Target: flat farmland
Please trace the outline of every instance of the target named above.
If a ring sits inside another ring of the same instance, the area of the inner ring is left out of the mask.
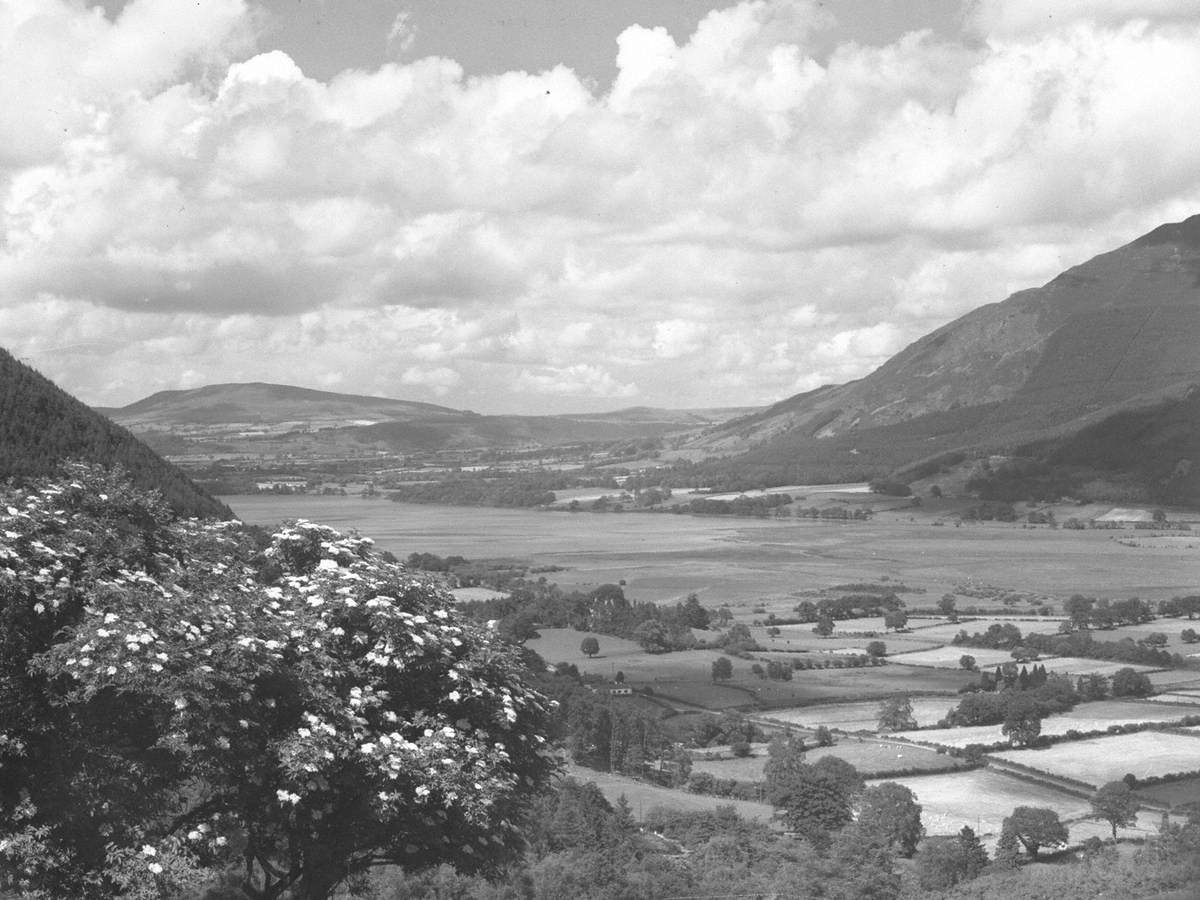
[[[1200,803],[1200,776],[1175,780],[1152,786],[1137,788],[1135,792],[1137,796],[1151,802],[1163,804],[1168,807],[1180,806],[1186,804]]]
[[[1120,600],[1135,595],[1152,602],[1193,591],[1197,552],[1184,547],[1168,550],[1117,545],[1106,531],[1031,529],[989,523],[952,528],[932,526],[931,520],[858,522],[839,524],[794,520],[699,517],[661,513],[586,514],[372,502],[353,497],[255,495],[224,498],[243,521],[269,526],[285,519],[305,518],[345,530],[355,529],[402,558],[417,551],[479,559],[516,556],[537,564],[566,567],[552,576],[564,589],[585,588],[626,579],[626,595],[639,601],[677,602],[693,591],[708,606],[754,604],[775,597],[784,609],[795,605],[797,588],[826,588],[846,582],[888,579],[925,590],[929,602],[962,584],[981,584],[1064,597],[1076,592]]]
[[[826,756],[842,759],[852,765],[866,777],[899,769],[912,768],[932,772],[942,772],[954,769],[961,765],[959,760],[926,748],[899,745],[875,741],[859,741],[843,738],[831,747],[814,747],[806,753],[806,761],[811,764]],[[707,772],[719,778],[732,778],[744,781],[762,781],[764,767],[768,758],[764,745],[756,745],[756,754],[750,757],[711,760],[699,758],[693,760],[693,772]]]
[[[769,650],[794,652],[823,653],[854,649],[862,653],[870,641],[879,640],[885,643],[890,654],[911,650],[919,650],[938,646],[940,642],[923,637],[920,632],[912,633],[883,633],[882,627],[873,637],[869,634],[851,634],[848,629],[842,633],[843,623],[837,621],[833,635],[822,637],[813,633],[811,624],[776,626],[780,633],[774,636],[768,634],[765,626],[751,627],[752,635],[758,643]]]
[[[1121,669],[1130,668],[1138,672],[1150,672],[1156,667],[1119,662],[1067,657],[1056,657],[1037,660],[1039,664],[1044,666],[1047,672],[1051,674],[1063,674],[1073,676],[1092,674],[1097,674],[1109,677]]]
[[[702,795],[661,787],[610,773],[604,773],[569,764],[565,774],[582,782],[593,782],[610,802],[615,804],[622,795],[629,803],[635,817],[640,821],[648,811],[656,807],[675,809],[689,812],[710,811],[719,806],[733,806],[739,815],[747,819],[765,822],[772,821],[775,809],[768,804]]]
[[[754,691],[762,705],[771,710],[767,715],[774,716],[780,707],[792,707],[832,700],[874,700],[877,708],[879,699],[888,696],[915,694],[951,694],[974,679],[970,673],[889,665],[875,667],[801,670],[794,672],[793,679],[787,682],[758,680],[741,682]],[[745,664],[734,661],[735,671]]]
[[[929,835],[949,835],[958,833],[963,826],[969,826],[982,836],[998,836],[1004,819],[1019,805],[1051,807],[1063,818],[1084,816],[1091,813],[1089,800],[1044,785],[1027,782],[996,771],[983,768],[964,772],[909,776],[883,779],[901,784],[912,790],[922,808],[922,820]],[[881,780],[872,780],[868,784],[878,784]]]
[[[838,703],[828,703],[793,709],[773,709],[763,715],[771,721],[812,728],[824,725],[829,728],[850,732],[865,731],[876,732],[881,700]],[[935,725],[959,702],[958,696],[911,698],[915,719],[919,725]]]
[[[619,668],[624,668],[627,662],[649,656],[637,642],[602,634],[565,628],[540,628],[538,637],[527,641],[526,646],[538,653],[547,663],[568,662],[577,665],[581,672],[592,672],[609,675],[613,665],[620,663]],[[595,637],[599,644],[601,653],[590,659],[580,651],[581,642],[588,637]],[[637,668],[636,664],[631,664],[630,668]]]
[[[1200,715],[1200,706],[1171,705],[1144,701],[1112,700],[1081,704],[1070,711],[1049,716],[1042,720],[1041,734],[1051,736],[1061,736],[1072,730],[1084,733],[1102,730],[1112,725],[1174,722],[1191,715]],[[902,732],[901,736],[912,740],[932,743],[947,747],[961,748],[973,743],[992,744],[1006,740],[1000,724]]]
[[[985,632],[994,624],[1014,624],[1024,634],[1032,632],[1055,633],[1062,618],[1057,616],[1035,617],[1015,617],[997,617],[973,618],[955,623],[947,622],[917,629],[914,635],[941,643],[949,643],[962,631],[966,631],[968,635]],[[968,603],[971,600],[961,600],[959,604]]]
[[[1200,672],[1195,669],[1186,670],[1182,669],[1151,672],[1148,676],[1152,684],[1157,688],[1167,688],[1173,690],[1190,690],[1195,689],[1200,690]]]
[[[1200,768],[1200,733],[1196,735],[1149,731],[1126,735],[1116,735],[1065,743],[1044,749],[1004,751],[993,755],[998,759],[1018,764],[1053,775],[1082,780],[1095,786],[1123,778],[1126,772],[1144,778],[1192,772]]]
[[[962,656],[969,655],[974,657],[979,668],[988,669],[1000,664],[1013,661],[1010,651],[985,648],[974,648],[950,645],[932,649],[900,654],[888,657],[893,664],[940,668],[961,669],[960,661]]]

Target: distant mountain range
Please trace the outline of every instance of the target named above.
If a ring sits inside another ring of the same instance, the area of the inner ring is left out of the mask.
[[[862,380],[801,394],[710,431],[689,445],[693,452],[734,456],[727,464],[787,479],[897,470],[902,476],[929,475],[957,454],[1005,453],[1027,455],[1052,464],[1112,473],[1161,498],[1200,499],[1200,215],[1180,223],[1164,225],[1129,244],[1066,271],[1041,288],[1018,292],[1004,301],[981,307],[921,338]]]
[[[126,430],[91,409],[54,385],[51,381],[0,348],[0,480],[26,478],[52,474],[63,461],[77,460],[123,467],[139,487],[158,490],[177,512],[189,516],[233,518],[231,510],[198,488],[178,469],[166,462]]]
[[[159,444],[164,433],[193,440],[223,440],[257,434],[276,435],[325,431],[345,440],[399,452],[546,447],[577,443],[637,440],[710,427],[732,417],[746,414],[750,408],[702,410],[671,410],[637,407],[613,412],[540,416],[488,415],[412,401],[320,391],[295,386],[259,383],[213,385],[187,390],[161,391],[125,407],[97,409],[117,422]]]

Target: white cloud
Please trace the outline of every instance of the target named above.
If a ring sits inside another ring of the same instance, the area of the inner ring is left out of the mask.
[[[520,407],[527,392],[544,405],[624,399],[675,406],[767,402],[814,382],[858,377],[908,342],[957,314],[1035,283],[1164,221],[1195,213],[1200,196],[1200,95],[1180,87],[1200,82],[1200,25],[1186,5],[1165,0],[1060,3],[1058,24],[1040,23],[1045,4],[979,2],[972,12],[988,41],[954,43],[916,32],[884,48],[845,44],[820,62],[807,49],[825,16],[815,3],[755,0],[712,12],[689,39],[634,25],[618,41],[619,74],[610,93],[595,95],[568,69],[467,78],[453,60],[424,59],[315,80],[277,49],[252,45],[255,18],[242,0],[179,6],[166,0],[136,0],[115,23],[74,3],[24,0],[0,7],[0,323],[3,340],[91,401],[125,402],[181,379],[182,365],[212,381],[250,379],[334,384],[362,392],[437,396],[485,410]]]
[[[974,0],[971,9],[971,18],[976,28],[985,35],[998,36],[1013,36],[1057,29],[1081,21],[1091,23],[1115,24],[1135,18],[1176,20],[1200,18],[1200,10],[1192,0],[1058,0],[1050,4],[1043,0]]]

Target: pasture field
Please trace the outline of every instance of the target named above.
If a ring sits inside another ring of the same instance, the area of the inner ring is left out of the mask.
[[[759,717],[772,721],[809,728],[815,728],[821,725],[847,732],[869,731],[874,733],[877,729],[880,700],[837,703],[828,703],[793,709],[773,709]],[[915,719],[919,725],[933,725],[942,719],[960,700],[957,696],[911,698]]]
[[[415,551],[474,558],[519,557],[538,565],[565,566],[552,579],[565,589],[589,589],[626,578],[626,596],[639,600],[676,603],[695,591],[706,606],[754,604],[776,597],[781,615],[795,605],[797,587],[820,588],[855,581],[880,581],[884,576],[927,592],[919,600],[906,594],[906,602],[931,602],[962,584],[982,584],[1063,597],[1076,592],[1114,599],[1138,596],[1151,602],[1194,591],[1196,552],[1183,547],[1172,550],[1117,546],[1107,531],[1028,529],[991,523],[935,528],[928,518],[877,520],[837,524],[791,519],[741,519],[650,513],[594,514],[370,502],[353,497],[255,495],[224,498],[244,522],[269,526],[285,519],[306,518],[344,530],[356,529],[402,558]],[[980,605],[972,598],[962,597],[959,606]]]
[[[1102,730],[1112,725],[1173,722],[1190,715],[1200,715],[1200,706],[1178,706],[1142,701],[1107,700],[1081,704],[1070,711],[1049,716],[1042,720],[1041,735],[1060,736],[1070,731],[1088,732]],[[900,736],[913,740],[961,748],[973,743],[991,744],[1005,740],[1001,724],[902,732]],[[1200,756],[1196,765],[1200,769]]]
[[[756,696],[768,715],[774,717],[780,707],[794,707],[817,702],[836,700],[874,700],[877,709],[879,699],[888,696],[926,693],[951,694],[974,678],[970,673],[957,673],[946,670],[922,669],[892,665],[876,667],[804,670],[795,672],[790,682],[751,680],[741,683],[756,691]],[[745,663],[734,662],[735,672]]]
[[[1176,669],[1151,672],[1147,675],[1155,688],[1166,688],[1171,690],[1200,691],[1200,670],[1194,669]]]
[[[488,588],[475,586],[476,587],[463,587],[451,589],[450,593],[457,602],[484,601],[498,599],[503,599],[510,596],[506,593]]]
[[[1155,667],[1118,662],[1080,658],[1062,657],[1039,659],[1038,663],[1044,666],[1049,674],[1063,674],[1073,676],[1092,674],[1098,674],[1110,677],[1116,672],[1124,668],[1130,668],[1138,672],[1152,672]]]
[[[1140,787],[1135,790],[1136,795],[1150,802],[1161,804],[1170,808],[1187,804],[1200,804],[1200,777],[1192,777],[1165,782],[1161,784],[1144,787]]]
[[[525,645],[536,652],[548,663],[567,662],[576,664],[581,672],[608,675],[613,664],[620,662],[619,668],[623,668],[626,660],[649,656],[637,642],[595,632],[579,631],[569,628],[539,628],[539,637],[528,640]],[[581,642],[588,637],[597,638],[601,652],[595,657],[590,659],[584,655],[580,649]]]
[[[843,624],[836,621],[834,633],[826,638],[812,633],[813,624],[778,626],[780,633],[776,636],[769,635],[765,626],[754,626],[749,630],[758,643],[769,650],[779,651],[813,653],[827,653],[854,649],[863,654],[868,642],[878,640],[885,642],[889,653],[897,653],[909,650],[918,650],[938,646],[939,642],[922,637],[920,633],[883,633],[882,628],[875,636],[840,633]]]
[[[1121,779],[1128,773],[1144,778],[1192,772],[1200,767],[1200,734],[1195,735],[1148,731],[1133,734],[1108,736],[1060,744],[1044,749],[1004,751],[994,754],[996,758],[1018,764],[1053,775],[1082,780],[1097,787],[1107,782]]]
[[[961,762],[953,757],[929,749],[870,740],[860,741],[843,737],[830,747],[814,747],[806,753],[806,762],[813,763],[826,756],[843,759],[855,767],[865,777],[874,777],[875,773],[894,771],[905,768],[915,768],[930,772],[944,772],[961,767]],[[695,758],[693,762],[693,772],[708,772],[719,778],[733,778],[744,781],[762,781],[764,767],[768,758],[765,745],[754,745],[754,755],[746,758],[703,759]]]
[[[964,617],[960,622],[954,623],[946,621],[940,624],[920,628],[915,632],[916,636],[948,645],[962,630],[972,634],[986,632],[993,624],[1013,624],[1024,634],[1032,632],[1056,632],[1062,616],[1039,616],[1035,617],[1021,616],[995,617]],[[960,605],[969,603],[971,599],[962,599]]]
[[[960,660],[963,655],[970,655],[975,657],[977,665],[980,669],[990,669],[997,665],[1013,661],[1010,651],[985,648],[973,648],[962,646],[947,645],[931,649],[895,655],[889,657],[894,664],[940,668],[961,669]]]
[[[997,837],[1004,821],[1018,805],[1051,807],[1064,819],[1089,815],[1091,810],[1088,800],[1057,789],[1024,781],[996,771],[983,768],[962,772],[909,776],[881,779],[901,784],[912,790],[922,808],[922,820],[929,835],[956,835],[963,826],[971,826],[980,836]],[[871,780],[868,784],[878,784],[882,780]]]
[[[719,806],[733,806],[741,817],[752,820],[767,822],[773,818],[774,808],[768,804],[702,795],[658,786],[611,773],[605,773],[569,764],[566,769],[566,774],[582,782],[594,782],[609,802],[615,804],[620,796],[624,795],[636,818],[641,821],[647,812],[656,807],[671,808],[690,812],[711,810]]]

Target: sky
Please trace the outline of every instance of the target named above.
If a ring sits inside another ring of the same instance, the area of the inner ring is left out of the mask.
[[[1200,208],[1200,3],[1182,0],[518,0],[0,0],[0,344],[90,405],[121,406],[160,390],[251,380],[418,400],[487,413],[578,413],[641,405],[686,408],[758,405],[862,376],[932,329]]]

